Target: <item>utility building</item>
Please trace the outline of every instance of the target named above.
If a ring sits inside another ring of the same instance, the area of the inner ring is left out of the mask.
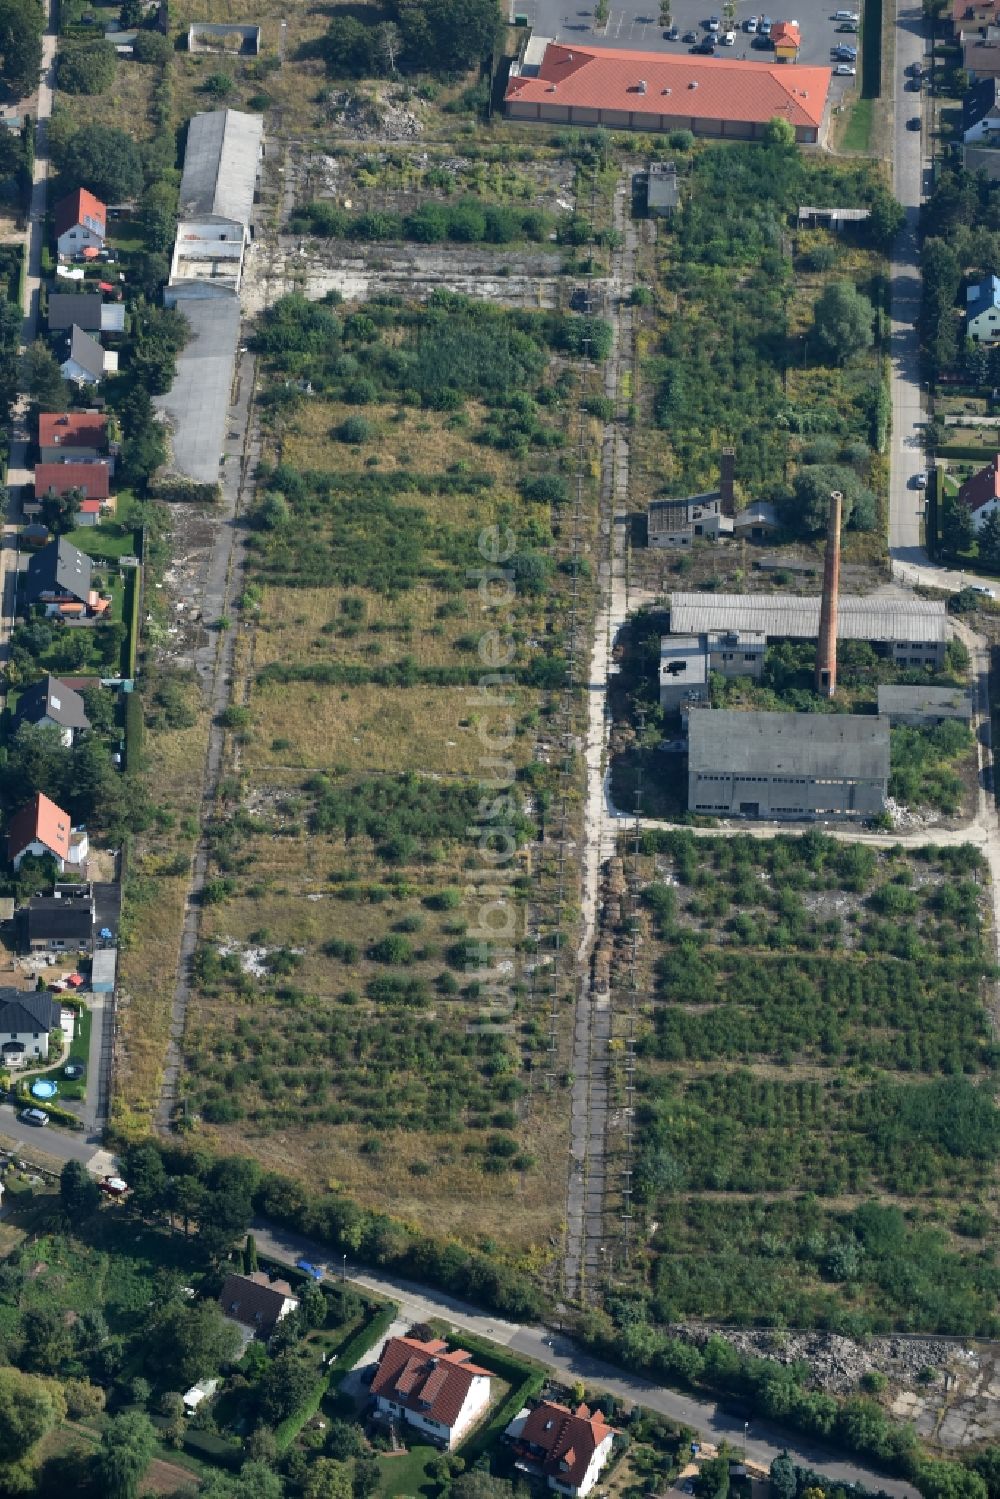
[[[884,811],[889,772],[889,720],[883,716],[705,710],[692,711],[689,718],[689,811],[720,815],[785,820],[864,819]]]

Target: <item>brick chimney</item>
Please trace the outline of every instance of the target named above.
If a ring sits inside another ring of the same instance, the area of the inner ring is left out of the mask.
[[[720,462],[720,479],[719,488],[721,514],[732,517],[735,513],[735,493],[734,488],[735,466],[735,447],[722,447]]]
[[[823,697],[832,698],[836,691],[839,576],[841,539],[842,494],[838,490],[830,494],[830,501],[816,663],[816,692]]]

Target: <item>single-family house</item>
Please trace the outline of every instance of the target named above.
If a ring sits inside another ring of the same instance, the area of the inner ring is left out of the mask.
[[[79,491],[81,498],[107,502],[110,494],[110,466],[105,462],[59,462],[36,464],[34,479],[34,492],[37,501],[49,495],[62,496],[74,490]]]
[[[952,0],[952,23],[955,36],[959,38],[969,30],[996,23],[1000,17],[1000,0]]]
[[[780,527],[780,521],[776,507],[769,502],[755,502],[745,508],[734,517],[733,526],[733,534],[738,539],[760,542],[768,540]]]
[[[469,1353],[461,1349],[449,1351],[447,1343],[438,1339],[423,1341],[410,1337],[391,1337],[384,1346],[370,1386],[377,1412],[384,1416],[405,1421],[432,1441],[450,1450],[458,1444],[488,1408],[492,1391],[492,1378],[489,1371],[473,1363]]]
[[[801,32],[796,20],[787,21],[779,20],[772,24],[770,37],[777,61],[784,63],[793,63],[797,62],[801,46]]]
[[[69,614],[82,614],[90,607],[93,594],[91,558],[60,536],[31,556],[24,577],[25,596],[29,605],[44,604],[46,614],[55,616],[68,611]]]
[[[975,343],[992,343],[1000,339],[1000,278],[991,274],[980,282],[969,284],[966,293],[966,317],[967,335]]]
[[[58,202],[54,209],[54,223],[57,247],[60,256],[71,258],[89,247],[100,251],[106,239],[107,210],[105,205],[94,195],[85,189],[79,188]]]
[[[30,686],[20,696],[16,704],[15,721],[18,725],[23,723],[33,726],[50,726],[58,731],[63,745],[69,747],[77,734],[91,727],[81,695],[72,688],[49,674]]]
[[[994,143],[1000,130],[1000,79],[989,76],[969,86],[963,98],[962,121],[962,138],[965,143]]]
[[[12,817],[8,829],[8,858],[16,871],[27,854],[37,857],[52,856],[59,871],[63,872],[68,864],[78,865],[85,862],[87,851],[86,836],[75,838],[69,815],[42,793],[37,793],[33,799]]]
[[[75,888],[66,887],[52,896],[35,896],[30,898],[26,907],[22,908],[23,945],[29,952],[89,952],[93,949],[95,921],[95,904],[91,885],[85,884]]]
[[[105,302],[98,293],[74,294],[50,293],[48,300],[48,323],[50,332],[56,333],[71,330],[74,325],[90,333],[124,333],[125,304],[118,302]]]
[[[247,1275],[233,1273],[228,1275],[219,1296],[219,1304],[226,1317],[251,1330],[264,1341],[270,1337],[279,1321],[297,1309],[299,1302],[288,1282],[282,1279],[271,1281],[266,1273],[258,1271]]]
[[[515,1467],[529,1475],[544,1478],[549,1488],[574,1499],[583,1499],[593,1489],[610,1458],[616,1431],[607,1424],[600,1410],[591,1411],[586,1404],[581,1404],[574,1410],[550,1400],[543,1400],[533,1408],[523,1408],[506,1429],[505,1435],[513,1446]]]
[[[984,34],[979,32],[963,34],[962,48],[963,66],[971,82],[1000,75],[1000,27],[993,25],[984,28]]]
[[[28,1058],[44,1060],[48,1058],[50,1033],[61,1029],[62,1009],[60,1002],[47,991],[23,991],[8,986],[0,989],[0,1052],[5,1062],[21,1062]]]
[[[113,458],[110,453],[107,420],[105,415],[93,410],[76,412],[42,413],[39,417],[39,461],[44,464],[68,461],[87,462],[106,460],[113,466]]]
[[[59,367],[66,380],[78,385],[98,384],[107,373],[116,373],[118,368],[118,356],[116,352],[105,350],[98,340],[74,324],[68,340],[68,354]]]
[[[980,530],[988,516],[995,511],[1000,503],[1000,453],[997,453],[989,464],[975,473],[960,486],[957,499],[970,513],[974,529]]]

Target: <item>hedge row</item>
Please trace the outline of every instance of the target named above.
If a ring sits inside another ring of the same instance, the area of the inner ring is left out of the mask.
[[[275,1429],[276,1450],[279,1456],[284,1454],[306,1424],[318,1411],[333,1382],[340,1379],[356,1365],[368,1350],[378,1343],[397,1315],[397,1306],[392,1302],[382,1304],[372,1318],[354,1334],[340,1350],[313,1387],[303,1404]]]
[[[954,458],[983,460],[989,458],[991,452],[1000,446],[1000,430],[996,434],[996,442],[985,446],[976,446],[961,444],[943,444],[936,449],[938,456]]]

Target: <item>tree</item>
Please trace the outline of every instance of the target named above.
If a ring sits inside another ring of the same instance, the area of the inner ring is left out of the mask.
[[[794,126],[786,119],[776,115],[766,123],[763,138],[765,143],[769,145],[794,146],[796,141]]]
[[[968,551],[973,543],[974,533],[972,518],[967,506],[955,496],[946,496],[943,504],[941,524],[942,545],[946,551],[954,555]]]
[[[501,22],[498,0],[393,0],[392,11],[399,28],[408,68],[417,71],[425,69],[435,72],[464,73],[490,55],[497,41]]]
[[[876,248],[882,251],[888,251],[905,222],[905,211],[900,203],[886,191],[880,189],[875,195],[870,206],[868,228],[872,242]]]
[[[977,537],[979,556],[983,563],[992,568],[1000,568],[1000,511],[994,509],[988,513],[977,533]]]
[[[986,1481],[980,1473],[972,1471],[962,1463],[947,1461],[924,1461],[914,1476],[914,1482],[924,1499],[987,1499],[988,1491]]]
[[[63,410],[69,403],[69,390],[54,356],[43,341],[35,340],[25,351],[20,360],[19,373],[20,387],[41,411]]]
[[[276,1426],[301,1406],[315,1383],[316,1373],[304,1360],[289,1351],[279,1355],[264,1373],[259,1385],[259,1406],[263,1417],[269,1424]]]
[[[117,66],[117,55],[114,47],[110,42],[98,40],[80,45],[67,46],[59,53],[58,72],[59,87],[66,93],[80,95],[96,95],[105,93],[111,86],[114,80]]]
[[[105,1428],[96,1462],[99,1490],[104,1499],[136,1499],[142,1479],[153,1453],[156,1441],[154,1428],[147,1415],[140,1412],[127,1412],[111,1419]]]
[[[401,47],[401,39],[398,26],[391,22],[383,22],[377,28],[375,45],[377,54],[386,72],[393,75],[397,70]]]
[[[52,1307],[40,1306],[26,1309],[23,1317],[21,1330],[25,1345],[20,1360],[32,1371],[55,1375],[73,1350],[73,1337],[64,1314]]]
[[[353,1499],[352,1471],[349,1464],[326,1458],[320,1458],[310,1467],[304,1489],[304,1499]]]
[[[133,55],[135,60],[143,64],[164,65],[170,57],[173,50],[169,38],[156,31],[141,30],[137,33],[133,47]]]
[[[0,0],[0,78],[17,97],[29,95],[36,86],[42,62],[42,41],[44,10],[33,0]]]
[[[830,496],[834,490],[842,493],[842,524],[865,529],[859,522],[870,521],[875,498],[861,482],[854,470],[844,465],[828,464],[812,464],[801,467],[796,474],[793,487],[798,508],[794,518],[796,525],[807,531],[823,532],[828,524]],[[860,516],[856,516],[858,504],[863,504]]]
[[[71,1159],[63,1167],[60,1178],[60,1202],[66,1216],[73,1224],[80,1224],[96,1212],[101,1198],[100,1188],[80,1162]]]
[[[770,1483],[772,1499],[795,1499],[797,1491],[797,1480],[794,1466],[786,1451],[782,1453],[772,1461],[770,1472]]]
[[[199,1490],[199,1499],[281,1499],[285,1491],[284,1483],[281,1477],[263,1464],[252,1461],[245,1464],[238,1477],[233,1478],[219,1474],[213,1474]]]
[[[41,498],[41,519],[55,535],[65,534],[75,526],[83,496],[78,488],[72,488],[59,495],[52,488]]]
[[[34,1444],[58,1421],[65,1417],[65,1400],[58,1384],[11,1368],[0,1368],[0,1462],[14,1462],[23,1457]]]
[[[176,1301],[167,1305],[152,1332],[157,1352],[158,1370],[169,1385],[186,1389],[197,1379],[213,1373],[236,1357],[240,1342],[238,1329],[224,1315],[216,1303],[205,1300],[181,1306]]]
[[[349,77],[370,77],[375,70],[376,50],[376,40],[373,28],[354,18],[338,16],[331,21],[324,39],[323,52],[329,72],[334,76]]]
[[[95,125],[76,130],[55,154],[57,165],[71,184],[88,188],[104,201],[114,203],[138,197],[143,187],[142,161],[138,146],[129,134],[110,126]]]
[[[814,310],[814,333],[816,341],[827,355],[837,364],[843,364],[873,344],[873,309],[868,299],[860,294],[851,281],[830,282],[817,300]]]

